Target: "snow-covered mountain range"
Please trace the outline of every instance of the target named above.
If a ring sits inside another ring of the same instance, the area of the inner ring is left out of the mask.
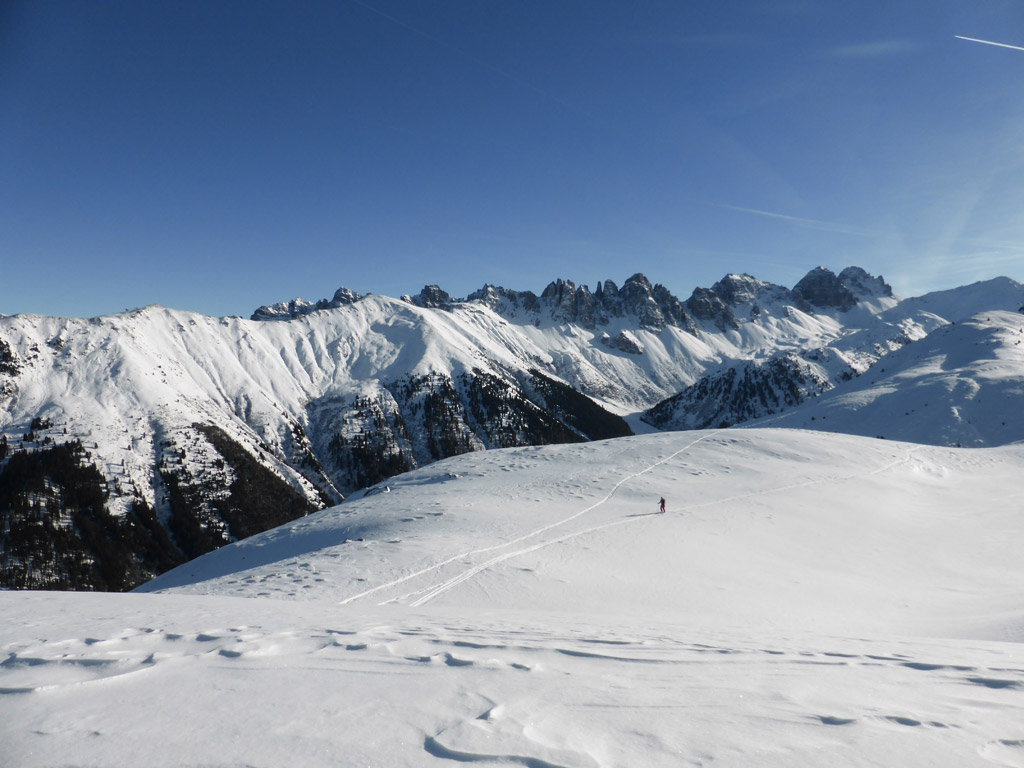
[[[92,319],[0,315],[0,514],[6,515],[2,563],[6,585],[126,588],[177,563],[335,502],[352,492],[440,458],[490,448],[569,442],[623,436],[634,430],[718,427],[768,417],[788,424],[955,445],[1000,445],[1024,438],[1021,401],[1024,286],[1006,277],[908,300],[896,297],[883,280],[853,266],[838,273],[816,268],[791,289],[734,274],[682,301],[641,275],[591,290],[560,279],[538,294],[489,286],[456,300],[435,285],[400,300],[339,289],[331,301],[293,301],[258,309],[251,319],[209,317],[155,306]]]

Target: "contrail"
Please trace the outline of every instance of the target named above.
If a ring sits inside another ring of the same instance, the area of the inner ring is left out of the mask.
[[[1024,47],[983,40],[955,35],[954,37],[958,39],[981,43],[1001,47],[1024,51]]]
[[[713,207],[760,216],[783,221],[821,231],[865,237],[891,237],[891,233],[872,230],[854,226],[819,220],[799,217],[757,209],[718,203],[705,203]]]

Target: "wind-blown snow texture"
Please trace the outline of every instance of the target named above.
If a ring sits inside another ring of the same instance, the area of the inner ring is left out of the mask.
[[[467,451],[617,437],[643,426],[637,417],[660,429],[717,427],[790,412],[782,423],[951,445],[999,445],[1023,439],[1018,308],[1024,305],[1024,286],[1006,278],[901,301],[882,280],[852,266],[836,274],[818,267],[791,289],[734,274],[682,301],[641,275],[591,290],[559,279],[538,295],[489,286],[460,301],[433,285],[402,301],[339,289],[331,301],[287,303],[259,309],[253,319],[213,318],[156,307],[88,320],[0,315],[0,455],[64,445],[103,479],[104,509],[72,503],[79,494],[64,479],[37,471],[29,478],[0,476],[0,513],[9,517],[1,556],[9,585],[116,589],[186,559],[325,505],[398,473]],[[86,529],[136,554],[124,571],[111,568],[95,545],[22,552],[9,540],[45,542]],[[907,361],[927,336],[928,361],[907,367],[898,380],[881,360],[896,351]],[[956,368],[953,376],[920,378],[940,356]],[[983,344],[970,335],[971,322],[993,325]]]
[[[681,766],[1015,766],[1024,761],[1024,511],[1020,489],[1021,445],[967,450],[796,430],[737,429],[649,435],[579,445],[507,449],[459,456],[410,472],[345,503],[186,563],[131,595],[0,592],[0,734],[5,764],[22,766],[239,765],[376,766]],[[661,495],[668,499],[668,514],[656,513]]]

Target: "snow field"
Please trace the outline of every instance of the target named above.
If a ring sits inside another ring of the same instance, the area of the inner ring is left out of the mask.
[[[940,328],[927,337],[890,354],[862,376],[833,391],[771,419],[772,426],[824,430],[937,445],[988,446],[1007,444],[1024,439],[1024,412],[1018,405],[1024,390],[1021,377],[1024,370],[1024,316],[1017,312],[987,311],[965,320]]]
[[[248,539],[180,567],[130,595],[0,593],[0,737],[6,765],[443,766],[461,763],[549,768],[706,765],[739,766],[1019,766],[1024,764],[1024,515],[1018,477],[1024,447],[960,450],[790,430],[754,429],[653,435],[580,445],[503,450],[462,456],[395,478],[356,500]],[[660,495],[668,498],[668,514],[656,513]]]
[[[75,619],[67,617],[67,598],[8,593],[1,597],[7,614],[26,612],[49,637],[11,642],[5,630],[0,695],[7,765],[268,765],[441,766],[462,763],[535,766],[820,765],[1020,765],[1024,656],[1019,645],[929,640],[843,638],[799,633],[743,633],[656,621],[613,623],[606,616],[433,610],[429,613],[379,608],[334,612],[323,604],[169,595],[77,595]],[[52,634],[70,621],[87,632]]]
[[[991,528],[1017,526],[1021,508],[1005,500],[1012,492],[1016,471],[1003,458],[1020,450],[962,451],[804,432],[769,430],[731,430],[642,436],[586,445],[516,449],[458,457],[388,481],[389,492],[371,495],[252,538],[188,564],[145,585],[143,591],[172,587],[191,592],[299,599],[332,599],[343,605],[399,603],[417,607],[432,603],[489,608],[647,612],[765,624],[788,622],[821,630],[872,625],[887,630],[933,628],[955,604],[976,605],[964,584],[1023,584],[1017,565],[1024,552],[1011,538],[993,538]],[[657,499],[667,497],[670,514],[657,515]],[[952,617],[960,632],[967,615]]]

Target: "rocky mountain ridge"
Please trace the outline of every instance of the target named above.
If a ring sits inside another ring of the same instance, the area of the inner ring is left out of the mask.
[[[593,293],[586,284],[577,286],[573,281],[559,278],[549,283],[539,296],[531,291],[512,290],[489,284],[462,299],[454,298],[438,285],[427,285],[417,295],[403,295],[402,300],[423,308],[443,309],[464,303],[481,304],[500,314],[515,318],[523,314],[538,322],[542,318],[575,324],[590,330],[607,325],[615,318],[634,317],[641,327],[657,331],[669,325],[697,334],[697,320],[712,320],[719,329],[738,327],[734,309],[745,304],[754,317],[760,312],[760,304],[789,302],[806,313],[813,313],[815,308],[849,310],[864,298],[892,297],[892,289],[881,276],[875,277],[858,267],[849,267],[837,274],[820,265],[802,278],[792,290],[746,275],[729,274],[709,288],[697,287],[684,303],[662,285],[651,283],[645,275],[638,273],[628,278],[620,289],[612,279],[599,282]],[[334,309],[361,300],[361,295],[343,287],[336,290],[333,300],[322,299],[312,302],[299,298],[258,308],[251,316],[251,320],[288,320],[326,309]]]

